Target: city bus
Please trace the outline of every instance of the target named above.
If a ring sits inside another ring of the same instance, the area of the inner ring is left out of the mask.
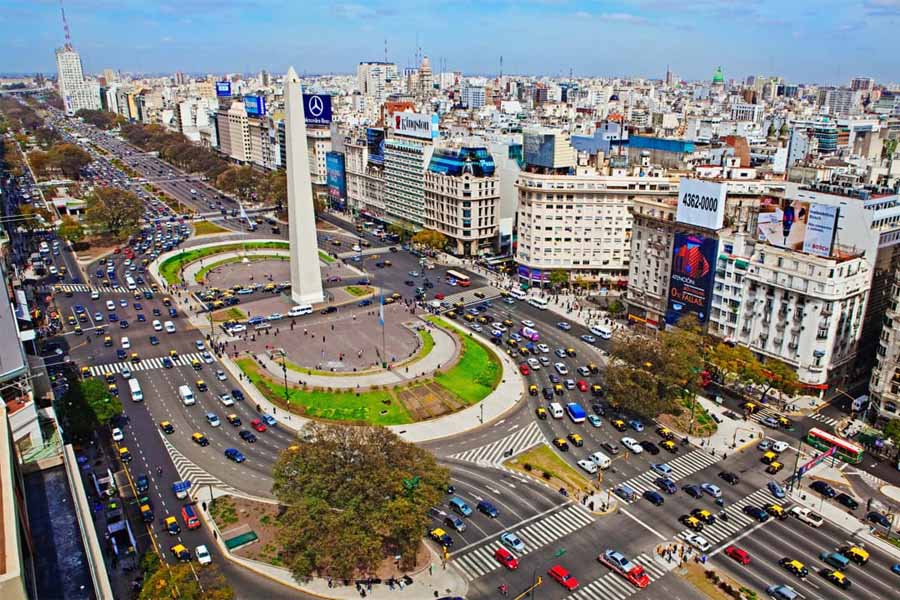
[[[445,273],[448,280],[456,280],[459,286],[464,287],[468,287],[471,283],[469,277],[459,272],[453,270],[449,270]]]
[[[817,428],[811,428],[805,440],[807,444],[822,451],[827,451],[833,446],[837,447],[836,456],[842,460],[849,463],[857,464],[862,461],[864,450],[861,446]]]
[[[548,304],[547,300],[537,297],[530,297],[527,301],[528,304],[537,308],[541,310],[545,310]]]

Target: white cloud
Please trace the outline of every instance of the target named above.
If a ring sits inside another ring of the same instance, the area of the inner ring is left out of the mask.
[[[646,18],[641,16],[622,12],[616,12],[614,13],[604,13],[597,16],[598,19],[603,21],[634,24],[643,24],[649,22]]]

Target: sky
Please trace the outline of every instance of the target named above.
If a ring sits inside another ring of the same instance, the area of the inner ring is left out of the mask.
[[[270,0],[64,0],[72,37],[87,72],[101,72],[105,67],[132,73],[168,73],[283,72],[292,64],[299,73],[353,73],[359,60],[383,60],[387,40],[387,58],[401,67],[413,65],[417,42],[437,72],[444,63],[447,69],[469,74],[496,75],[502,54],[504,74],[663,77],[667,67],[686,80],[709,79],[720,64],[727,79],[758,75],[778,75],[793,83],[845,83],[855,76],[870,76],[881,82],[900,82],[900,70],[895,41],[900,21],[900,0]],[[0,20],[7,25],[0,37],[0,73],[55,72],[54,49],[65,42],[58,0],[0,0]]]

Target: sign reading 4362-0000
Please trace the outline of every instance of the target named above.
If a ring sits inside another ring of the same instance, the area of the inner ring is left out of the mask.
[[[722,228],[724,223],[725,200],[727,185],[723,183],[694,179],[682,178],[680,182],[676,218],[678,222],[708,229],[717,230]]]

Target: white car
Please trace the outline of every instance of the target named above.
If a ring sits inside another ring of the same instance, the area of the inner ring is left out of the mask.
[[[211,556],[206,546],[207,545],[198,545],[195,549],[195,555],[200,565],[204,565],[209,564],[212,562]]]
[[[129,338],[125,336],[124,335],[121,339],[121,347],[126,350],[131,348],[129,347],[131,347]]]
[[[112,431],[112,437],[114,441],[119,442],[123,441],[124,439],[124,435],[123,431],[119,428],[113,428]]]
[[[236,324],[227,329],[229,333],[234,334],[245,332],[247,329],[245,325],[241,324]]]
[[[98,300],[100,297],[100,292],[95,290],[91,292],[91,296],[90,296],[92,300]]]
[[[277,312],[270,314],[267,318],[267,320],[272,321],[274,321],[279,320],[283,318],[283,314]]]
[[[116,304],[111,300],[107,300],[106,303],[106,307],[108,311],[114,311],[116,308]]]
[[[226,381],[227,377],[224,371],[220,369],[216,371],[216,378],[220,381]]]
[[[709,541],[701,535],[692,532],[685,534],[684,538],[687,543],[692,546],[703,552],[706,552],[712,547]]]
[[[542,367],[540,363],[537,359],[532,357],[527,360],[528,365],[534,370],[538,370]]]
[[[625,446],[634,454],[641,454],[643,451],[643,449],[638,442],[638,441],[633,438],[629,437],[623,437],[620,442]]]
[[[195,343],[195,347],[196,347],[198,351],[200,351],[204,350],[205,346],[203,340],[196,340]]]
[[[361,251],[361,247],[359,245],[356,245],[352,246],[352,251],[356,252],[360,252]]]
[[[788,512],[801,521],[813,527],[819,528],[824,522],[822,517],[808,508],[797,506],[793,506]]]
[[[165,331],[170,334],[175,333],[176,329],[172,321],[166,321],[164,325]]]
[[[120,373],[124,379],[129,379],[132,377],[132,373],[128,367],[127,365],[123,367]]]
[[[537,349],[542,353],[548,353],[551,351],[550,350],[549,346],[543,343],[541,343],[537,345]]]
[[[590,474],[595,474],[598,468],[596,464],[591,460],[586,459],[582,459],[576,463],[585,471]]]
[[[568,373],[568,369],[564,363],[558,362],[554,364],[554,366],[555,370],[561,375],[567,375]]]
[[[492,322],[491,325],[492,329],[502,332],[506,332],[507,329],[502,323],[498,322]]]
[[[787,442],[781,441],[777,441],[772,444],[771,449],[777,453],[781,453],[785,451],[791,447]]]
[[[163,327],[161,321],[157,320],[153,320],[152,325],[154,330],[157,331],[162,331]]]
[[[521,321],[521,324],[526,327],[530,328],[534,328],[535,326],[534,322],[526,319]]]
[[[235,403],[233,399],[230,394],[226,393],[218,395],[220,401],[224,406],[229,407],[234,405]]]
[[[201,353],[201,357],[203,361],[207,364],[211,364],[214,362],[214,358],[212,356],[208,351],[205,351]]]

